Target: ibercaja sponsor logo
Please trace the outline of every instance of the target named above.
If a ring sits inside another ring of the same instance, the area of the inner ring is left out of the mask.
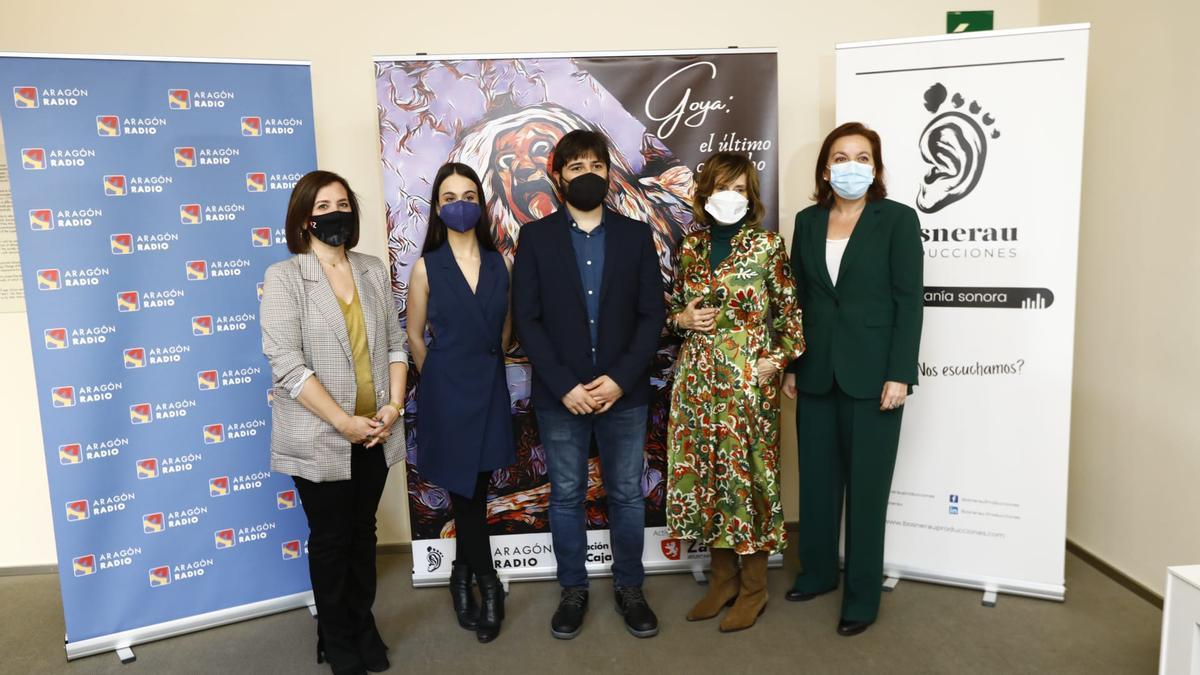
[[[88,160],[96,158],[96,149],[84,146],[71,148],[23,148],[21,152],[23,169],[38,171],[48,169],[86,167]]]
[[[168,90],[168,108],[172,110],[185,110],[218,109],[223,108],[229,103],[235,100],[235,92],[229,90],[215,89],[200,90],[194,89],[177,88]]]

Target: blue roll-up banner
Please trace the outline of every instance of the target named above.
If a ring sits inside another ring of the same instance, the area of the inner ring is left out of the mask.
[[[73,658],[311,603],[306,554],[307,525],[290,477],[269,472],[271,373],[262,352],[258,315],[264,268],[288,256],[282,226],[291,187],[316,164],[310,74],[308,63],[206,61],[0,54],[0,104],[33,352],[66,626],[67,656]]]

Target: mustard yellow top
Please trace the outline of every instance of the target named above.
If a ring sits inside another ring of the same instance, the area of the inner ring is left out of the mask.
[[[369,350],[365,328],[365,323],[359,298],[356,288],[351,303],[344,303],[339,296],[338,301],[344,316],[353,358],[357,388],[355,408],[355,415],[369,417],[373,417],[376,412],[376,402]]]

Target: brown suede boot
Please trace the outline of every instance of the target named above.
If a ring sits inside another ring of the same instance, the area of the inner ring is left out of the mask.
[[[768,552],[757,552],[752,554],[739,556],[742,564],[740,576],[740,591],[735,603],[722,619],[720,623],[720,632],[730,632],[742,630],[753,626],[764,610],[767,602],[766,578],[768,557]]]
[[[716,616],[737,597],[739,590],[739,577],[736,554],[732,549],[714,548],[711,552],[711,572],[707,593],[688,613],[686,617],[688,621],[708,620]]]

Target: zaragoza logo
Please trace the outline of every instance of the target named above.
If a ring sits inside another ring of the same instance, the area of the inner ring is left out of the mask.
[[[100,137],[116,137],[121,135],[121,131],[120,118],[115,115],[96,115],[97,132]]]
[[[16,108],[27,109],[39,108],[39,99],[37,87],[29,86],[13,86],[13,92],[14,104]]]

